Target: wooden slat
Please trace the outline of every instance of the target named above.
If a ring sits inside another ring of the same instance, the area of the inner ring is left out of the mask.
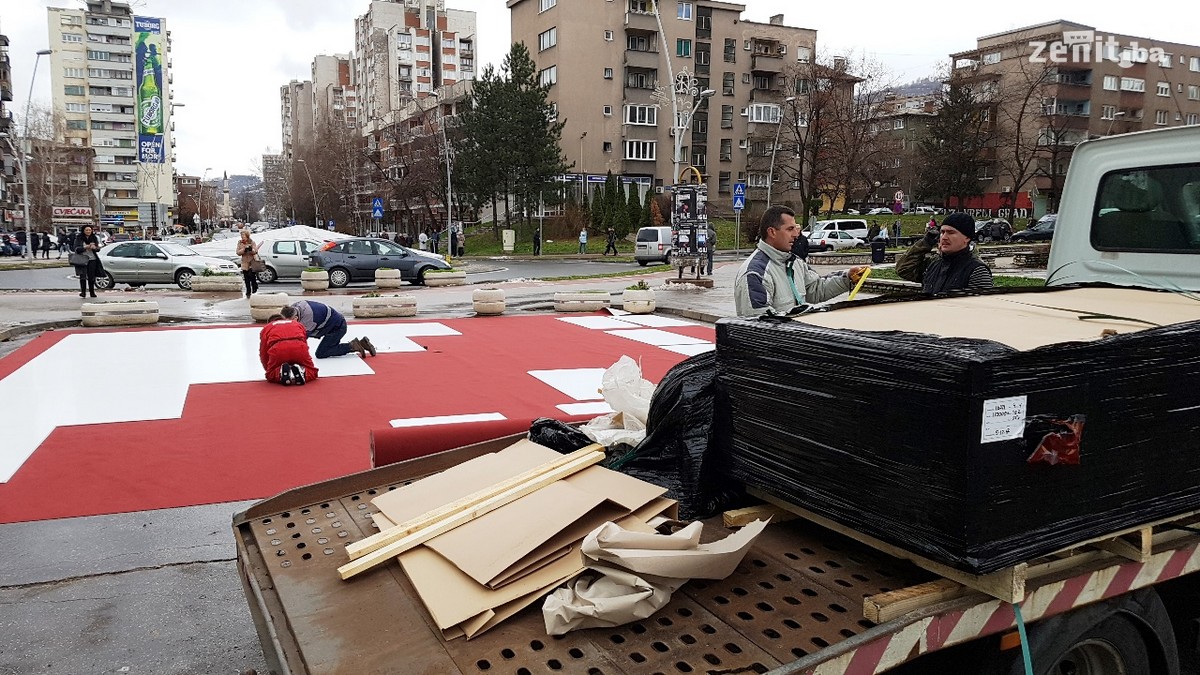
[[[450,530],[535,491],[560,479],[603,460],[604,452],[594,451],[578,457],[574,461],[522,483],[517,484],[489,498],[436,519],[432,519],[425,526],[368,553],[338,568],[340,576],[344,581],[377,565],[384,563],[406,551]]]
[[[786,522],[797,518],[798,516],[777,506],[769,504],[760,504],[758,505],[727,511],[722,514],[724,527],[741,527],[749,524],[757,520],[765,520],[770,518],[772,524]]]
[[[577,467],[572,473],[603,460],[603,446],[594,444],[541,465],[430,511],[410,520],[361,540],[347,545],[346,549],[351,559],[356,559],[401,539],[442,519],[471,508],[509,490],[513,487],[531,482],[535,479],[552,473],[562,467],[575,464],[580,458],[589,457],[594,458],[596,453],[600,453],[599,459]],[[553,482],[569,474],[555,473],[558,477],[548,482]]]
[[[1024,599],[1028,564],[1022,563],[986,575],[975,575],[961,571],[892,545],[821,516],[753,487],[747,487],[749,494],[777,505],[806,519],[895,557],[910,561],[922,568],[941,576],[1009,603],[1017,603]]]
[[[865,597],[864,602],[864,618],[878,624],[884,623],[918,609],[931,605],[961,597],[972,592],[965,586],[949,579],[938,579],[926,583]]]

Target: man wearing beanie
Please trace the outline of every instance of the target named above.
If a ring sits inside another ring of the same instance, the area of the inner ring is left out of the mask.
[[[970,245],[975,236],[975,220],[969,214],[958,212],[946,217],[939,230],[930,230],[925,237],[914,244],[896,260],[896,272],[901,278],[922,283],[922,294],[938,294],[952,291],[988,289],[993,286],[992,274],[987,265],[973,255]]]

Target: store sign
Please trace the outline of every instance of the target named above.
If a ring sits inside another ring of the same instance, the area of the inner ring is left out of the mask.
[[[93,214],[92,207],[71,207],[73,206],[60,207],[56,206],[52,208],[52,216],[55,218],[91,218]]]

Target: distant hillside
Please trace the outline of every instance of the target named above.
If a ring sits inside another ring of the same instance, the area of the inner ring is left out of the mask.
[[[897,85],[891,89],[898,96],[911,96],[930,95],[935,94],[941,91],[942,85],[941,80],[933,76],[919,79],[903,84]]]

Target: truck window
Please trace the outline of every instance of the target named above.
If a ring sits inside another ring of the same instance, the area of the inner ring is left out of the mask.
[[[1098,250],[1186,253],[1200,253],[1200,164],[1190,164],[1115,171],[1107,174],[1101,180],[1091,225],[1091,243]]]

